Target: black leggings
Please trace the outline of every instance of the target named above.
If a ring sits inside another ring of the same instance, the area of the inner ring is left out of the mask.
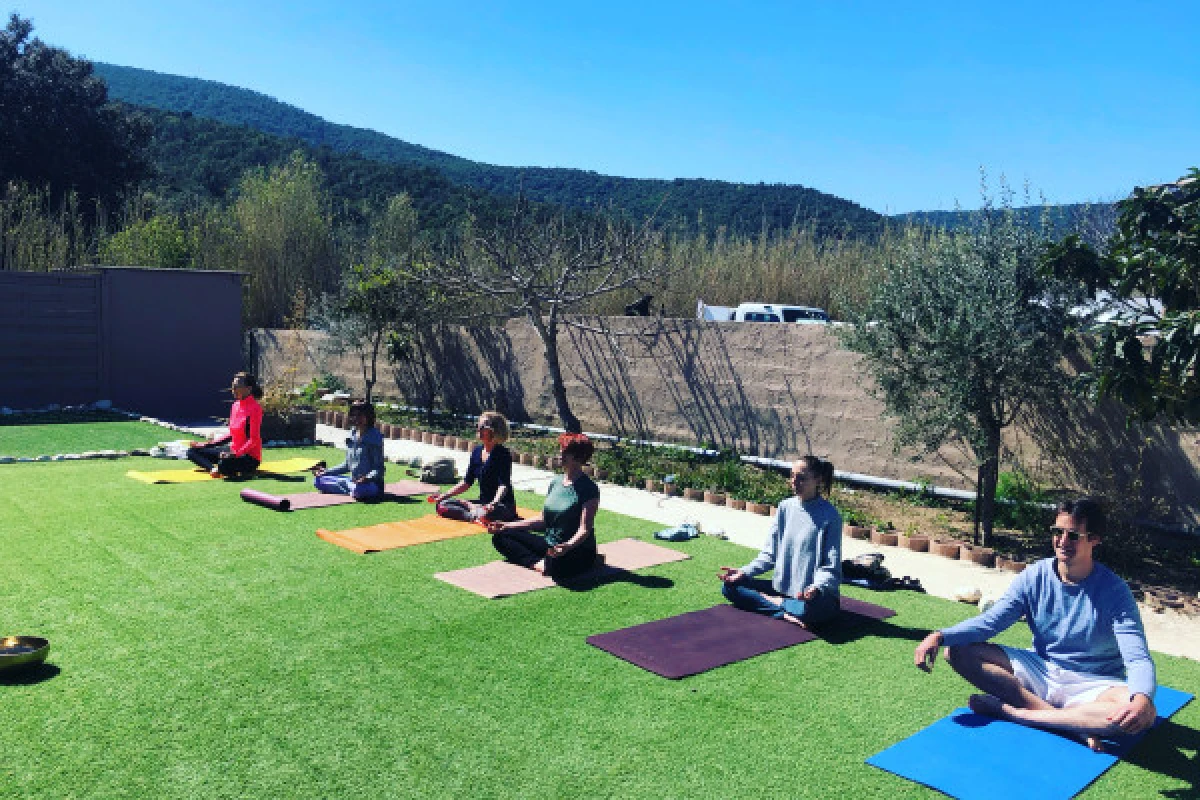
[[[260,462],[250,456],[238,456],[228,455],[222,459],[220,455],[230,453],[229,449],[223,446],[213,445],[212,446],[192,447],[188,449],[186,455],[189,460],[206,471],[211,471],[215,465],[221,475],[228,477],[234,477],[252,474],[258,469]]]
[[[550,546],[545,537],[526,531],[503,531],[492,535],[493,546],[510,562],[529,568],[539,561],[545,559],[545,574],[555,580],[566,580],[585,573],[595,566],[597,554],[595,538],[591,535],[574,548],[557,558],[547,557],[546,553]]]

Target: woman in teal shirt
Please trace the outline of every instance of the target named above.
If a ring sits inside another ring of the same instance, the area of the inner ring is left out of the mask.
[[[527,520],[489,523],[488,528],[493,535],[493,545],[509,561],[544,574],[556,580],[566,580],[588,571],[595,565],[597,557],[594,522],[599,503],[599,490],[594,481],[581,471],[594,452],[593,443],[583,434],[564,433],[559,437],[563,474],[554,478],[550,486],[541,515]]]

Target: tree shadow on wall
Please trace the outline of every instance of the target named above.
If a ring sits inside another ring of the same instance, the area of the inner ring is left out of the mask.
[[[294,387],[303,385],[318,376],[329,357],[324,337],[310,337],[299,335],[294,330],[254,329],[244,337],[243,359],[262,385],[267,386],[273,385]]]
[[[1125,508],[1126,513],[1160,520],[1165,517],[1177,522],[1197,514],[1195,499],[1200,497],[1200,475],[1184,448],[1185,432],[1162,425],[1127,420],[1124,408],[1114,401],[1104,401],[1097,407],[1067,391],[1051,397],[1043,397],[1036,406],[1029,409],[1023,426],[1062,482],[1094,494],[1122,498],[1132,506]],[[1077,351],[1067,356],[1069,368],[1076,374],[1090,366],[1085,356]]]
[[[409,403],[422,406],[435,405],[440,397],[442,406],[453,411],[473,413],[487,409],[497,410],[513,421],[524,421],[529,419],[511,340],[502,327],[452,329],[447,327],[428,340],[425,351],[417,354],[433,366],[434,377],[431,383],[419,364],[407,359],[392,366],[396,388]]]
[[[608,422],[610,432],[624,437],[649,438],[652,432],[646,418],[629,366],[631,357],[621,345],[621,336],[614,332],[606,319],[597,317],[586,321],[590,329],[570,326],[566,328],[572,346],[579,357],[575,375],[591,392]],[[657,319],[645,319],[644,324],[649,337],[636,337],[643,348],[658,337],[664,321]]]
[[[637,336],[617,335],[603,319],[589,320],[587,329],[569,328],[572,343],[580,357],[579,378],[592,391],[615,432],[648,437],[652,432],[629,365],[632,358],[625,349],[643,348],[658,372],[658,385],[666,392],[693,440],[764,455],[795,452],[800,435],[808,442],[808,433],[796,414],[782,417],[776,408],[758,409],[750,400],[720,327],[666,319],[638,321],[645,333]]]

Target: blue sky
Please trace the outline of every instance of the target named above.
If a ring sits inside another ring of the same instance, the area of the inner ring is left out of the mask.
[[[209,79],[260,91],[336,122],[369,128],[429,147],[493,164],[573,167],[632,177],[678,177],[804,184],[888,213],[979,205],[979,168],[1055,203],[1118,199],[1136,185],[1172,180],[1200,162],[1200,1],[1083,3],[625,2],[608,3],[271,1],[17,0],[9,9],[32,19],[41,39],[96,60]]]

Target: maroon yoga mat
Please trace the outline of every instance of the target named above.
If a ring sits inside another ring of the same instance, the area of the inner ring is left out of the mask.
[[[637,666],[667,678],[678,679],[818,638],[813,632],[793,624],[723,604],[709,608],[589,637],[586,642]],[[842,597],[843,614],[837,625],[842,628],[869,619],[882,619],[895,615],[894,611],[873,604]]]
[[[293,511],[352,503],[357,501],[347,495],[327,494],[316,492],[310,492],[279,496],[251,489],[241,490],[240,496],[244,501],[279,511]],[[393,500],[402,497],[434,493],[441,490],[438,486],[417,481],[401,481],[387,484],[381,501]]]

